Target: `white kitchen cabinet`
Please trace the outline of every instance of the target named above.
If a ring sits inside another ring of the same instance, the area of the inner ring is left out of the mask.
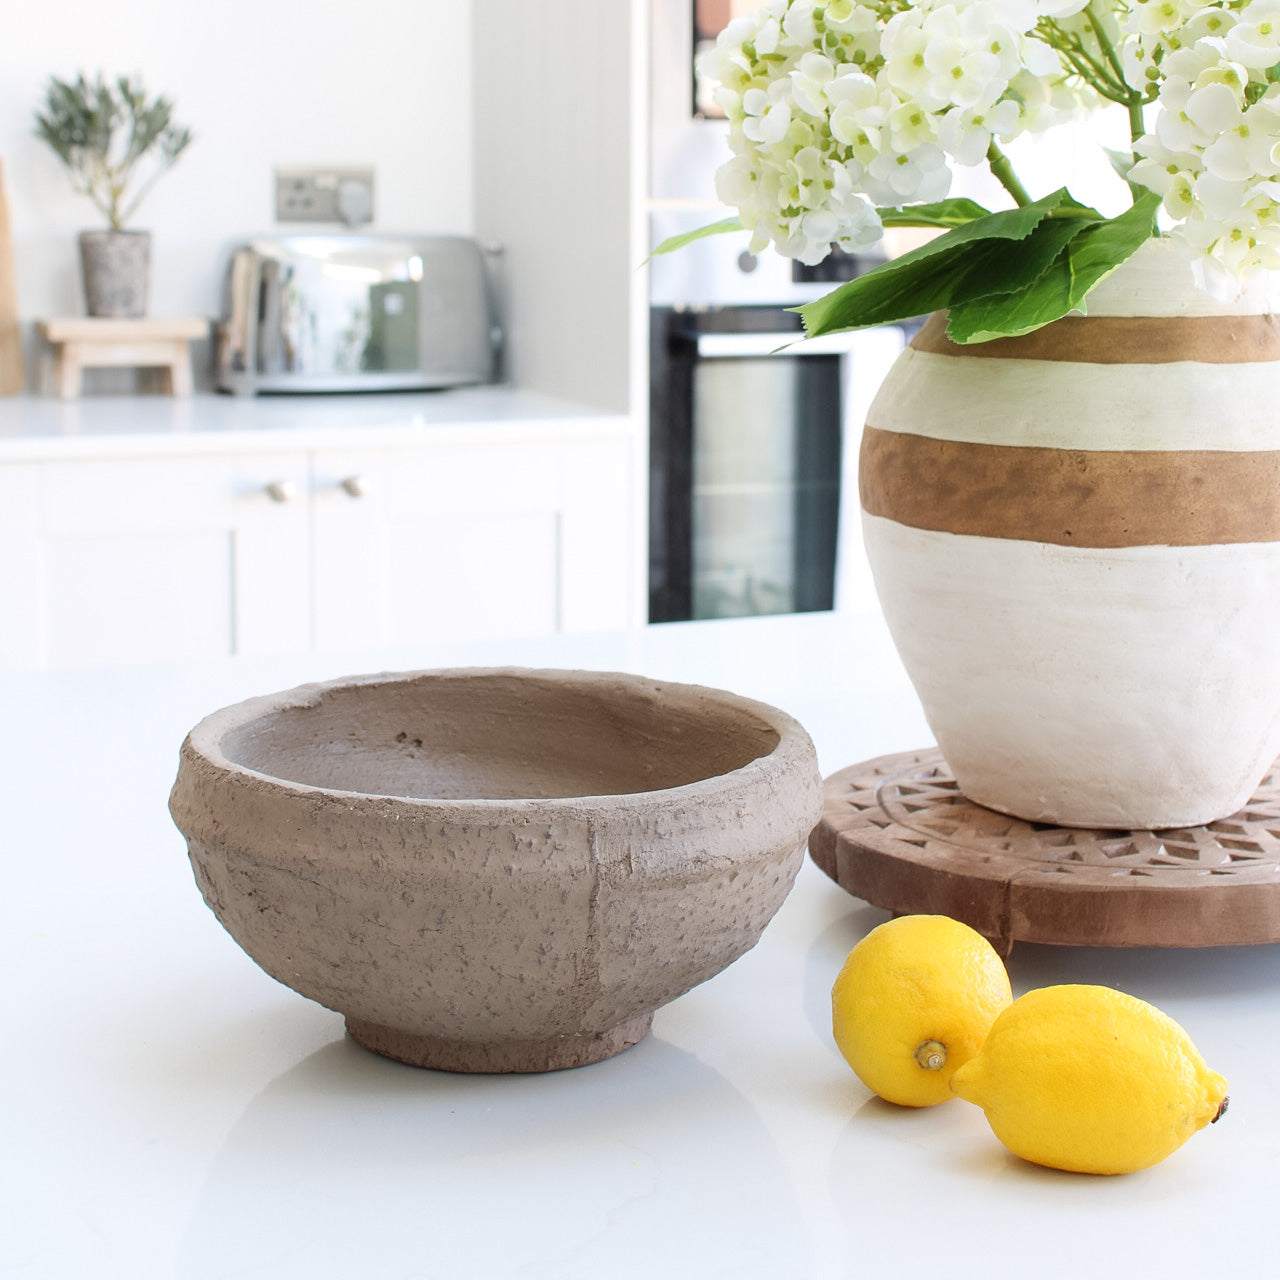
[[[26,424],[26,438],[0,436],[0,670],[364,648],[452,640],[623,628],[635,623],[643,558],[636,438],[626,418],[590,416],[430,423],[428,419],[356,429],[320,414],[372,413],[360,404],[289,407],[291,413],[311,412],[316,426],[253,428],[281,406],[245,406],[210,397],[180,431],[116,435],[100,423],[106,407],[77,406],[75,426],[90,428],[88,441],[69,432],[49,447],[39,437],[50,425],[43,407]],[[377,402],[380,413],[420,403],[436,413],[442,401]]]
[[[630,535],[630,442],[616,438],[506,443],[496,448],[457,443],[429,450],[324,450],[313,455],[314,600],[315,646],[321,650],[491,636],[544,634],[625,626],[628,622]]]
[[[309,646],[309,527],[305,501],[309,461],[303,452],[218,456],[39,461],[0,466],[0,591],[5,616],[0,628],[0,667],[42,667],[301,651]]]

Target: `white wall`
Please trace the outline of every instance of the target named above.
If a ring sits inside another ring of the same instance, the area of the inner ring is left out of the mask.
[[[221,259],[236,238],[274,226],[273,167],[277,164],[368,164],[376,168],[376,229],[471,233],[472,227],[471,0],[111,0],[8,0],[0,49],[0,144],[14,236],[20,314],[25,318],[83,313],[74,236],[79,230],[101,225],[93,205],[71,193],[64,168],[31,131],[48,75],[140,73],[150,93],[164,92],[176,102],[176,118],[194,128],[196,140],[144,202],[135,225],[154,231],[151,315],[216,314],[220,305]]]
[[[504,246],[510,377],[522,386],[614,411],[643,410],[638,359],[644,352],[646,277],[640,268],[647,253],[643,198],[646,165],[647,7],[643,0],[475,0],[474,83],[476,233]]]

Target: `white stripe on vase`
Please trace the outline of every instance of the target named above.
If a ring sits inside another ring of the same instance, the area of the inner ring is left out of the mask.
[[[1276,362],[1233,364],[1174,363],[1155,366],[1111,365],[939,355],[908,348],[889,372],[868,411],[868,423],[880,429],[973,443],[1093,450],[1135,450],[1212,449],[1244,451],[1280,449],[1280,369]]]
[[[1265,273],[1231,302],[1220,302],[1196,287],[1190,261],[1172,240],[1152,239],[1144,243],[1125,263],[1123,272],[1108,276],[1087,295],[1082,312],[1091,316],[1231,316],[1280,313],[1280,280],[1275,273]]]
[[[1092,549],[919,530],[863,513],[864,539],[884,613],[940,746],[966,794],[981,804],[1054,822],[1086,811],[1088,825],[1130,827],[1198,824],[1242,807],[1280,746],[1280,662],[1276,662],[1276,637],[1280,632],[1280,544]],[[1150,819],[1132,810],[1135,795],[1149,806]]]

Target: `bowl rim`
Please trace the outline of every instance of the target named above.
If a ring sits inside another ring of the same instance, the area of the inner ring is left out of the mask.
[[[817,756],[810,736],[799,720],[775,706],[717,687],[611,670],[510,666],[460,666],[366,673],[308,682],[281,691],[257,695],[223,707],[204,716],[188,733],[181,747],[182,764],[190,753],[227,776],[238,776],[298,798],[325,798],[349,806],[353,800],[364,804],[405,806],[417,810],[509,810],[516,807],[525,812],[569,806],[576,808],[636,806],[666,797],[695,798],[703,791],[719,791],[732,781],[749,782],[752,774],[779,768],[792,757]],[[733,769],[672,787],[630,792],[589,793],[547,797],[452,797],[412,796],[320,786],[279,777],[228,759],[221,746],[228,734],[270,714],[317,706],[331,690],[405,683],[429,677],[461,679],[510,675],[578,685],[621,681],[634,688],[683,694],[711,695],[718,706],[750,713],[779,735],[772,749]]]

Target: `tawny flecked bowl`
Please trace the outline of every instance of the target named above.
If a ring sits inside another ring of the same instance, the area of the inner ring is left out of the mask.
[[[777,709],[721,691],[610,673],[506,668],[452,670],[350,678],[254,699],[209,715],[186,737],[170,802],[205,900],[238,943],[269,975],[345,1016],[349,1035],[373,1051],[416,1065],[456,1071],[540,1071],[576,1066],[609,1057],[642,1039],[657,1008],[712,976],[752,947],[792,886],[821,806],[821,782],[812,745],[802,726]]]

